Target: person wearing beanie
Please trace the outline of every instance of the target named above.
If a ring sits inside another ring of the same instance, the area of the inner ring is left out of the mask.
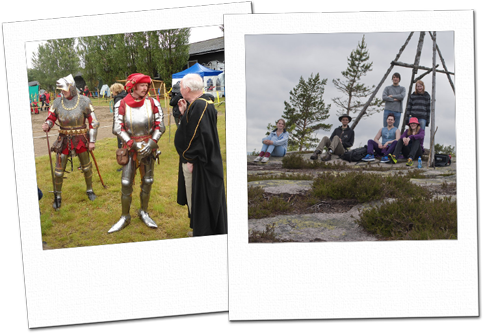
[[[396,165],[398,156],[402,153],[404,157],[408,159],[406,165],[408,166],[412,166],[414,160],[421,156],[424,151],[423,145],[425,132],[423,128],[422,129],[419,122],[416,117],[412,117],[409,121],[409,129],[406,130],[398,141],[395,149],[393,153],[388,155],[392,163]]]

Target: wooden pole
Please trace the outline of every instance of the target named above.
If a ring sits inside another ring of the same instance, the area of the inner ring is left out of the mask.
[[[436,100],[435,96],[436,92],[436,72],[434,69],[436,65],[436,32],[434,30],[432,40],[433,38],[433,59],[432,57],[433,65],[432,81],[431,110],[431,135],[430,148],[431,154],[428,159],[428,166],[435,166],[434,159],[435,152],[434,151],[435,140],[434,136],[435,132],[435,104]]]
[[[437,44],[436,43],[436,48],[440,58],[442,65],[443,63],[443,68],[445,69],[447,77],[453,90],[453,92],[455,92],[455,88],[453,83],[446,66],[445,62],[443,58],[440,50]],[[435,34],[433,38],[433,36],[431,33],[430,31],[429,33],[430,35],[433,40],[437,39]]]
[[[354,129],[360,120],[364,115],[365,114],[367,109],[380,88],[390,73],[394,66],[395,65],[391,63],[391,65],[388,69],[380,82],[366,103],[363,108],[359,113],[357,117],[354,121],[351,126],[351,129]],[[400,49],[394,61],[397,61],[406,47],[414,33],[415,32],[411,32],[403,45]]]
[[[403,132],[406,125],[406,119],[408,111],[408,102],[412,92],[413,82],[418,70],[421,54],[424,41],[425,33],[424,31],[420,32],[420,36],[418,44],[415,58],[414,62],[410,84],[409,88],[407,92],[406,105],[404,113],[402,117],[401,116],[400,129],[401,133]]]
[[[432,73],[432,69],[427,70],[425,73],[424,73],[418,77],[416,78],[415,78],[414,82],[418,82],[417,81],[422,79],[425,76],[431,73]],[[440,65],[438,64],[435,66],[437,67]]]
[[[401,67],[414,68],[430,71],[431,71],[434,69],[423,66],[416,66],[411,64],[407,64],[407,63],[393,61],[394,65],[401,66]],[[443,73],[449,75],[449,74],[454,75],[454,74],[455,73],[444,70],[436,70],[436,72]]]

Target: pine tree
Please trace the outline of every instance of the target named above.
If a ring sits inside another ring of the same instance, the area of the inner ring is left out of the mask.
[[[367,74],[367,72],[372,71],[372,62],[368,62],[370,57],[367,49],[367,45],[365,42],[365,36],[363,36],[362,41],[358,45],[357,49],[353,50],[348,58],[347,57],[348,66],[346,70],[341,72],[345,80],[335,79],[332,81],[335,87],[346,96],[342,98],[338,97],[331,100],[340,108],[337,113],[339,116],[343,114],[354,115],[361,110],[365,103],[364,99],[370,95],[371,95],[374,90],[375,86],[369,87],[362,83],[360,83],[361,78]],[[382,110],[381,105],[384,102],[376,97],[371,103],[367,109],[365,116],[369,116]]]
[[[312,72],[307,81],[300,77],[299,82],[290,92],[290,102],[284,101],[285,109],[282,117],[286,120],[287,130],[290,134],[289,143],[289,150],[296,150],[301,151],[304,149],[308,149],[317,145],[318,139],[312,135],[318,130],[321,129],[328,131],[333,126],[321,123],[328,118],[330,105],[325,106],[323,96],[327,79],[320,79],[318,72],[314,77]]]

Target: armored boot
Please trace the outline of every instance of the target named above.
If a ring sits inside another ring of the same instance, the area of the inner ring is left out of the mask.
[[[130,224],[131,220],[131,217],[129,213],[131,204],[132,198],[131,194],[125,194],[123,193],[121,197],[122,210],[122,214],[118,222],[112,226],[108,233],[111,233],[116,232],[121,230]]]
[[[60,192],[56,192],[54,197],[53,208],[56,210],[60,209],[61,205],[61,196]]]
[[[153,167],[154,162],[153,160],[144,167],[146,171],[142,181],[140,198],[141,208],[138,213],[140,218],[148,227],[153,228],[157,228],[157,225],[152,219],[147,212],[150,196],[151,187],[154,180],[153,177]]]
[[[131,218],[129,213],[132,200],[133,182],[135,170],[135,166],[132,159],[132,155],[129,156],[129,161],[123,168],[121,180],[121,198],[122,214],[119,220],[116,224],[112,226],[108,233],[119,231],[129,225]]]
[[[89,200],[94,201],[97,197],[94,192],[92,188],[92,177],[93,173],[92,168],[92,163],[89,158],[88,152],[86,151],[82,153],[81,152],[78,156],[81,164],[81,169],[84,175],[86,184],[86,193],[89,199]]]

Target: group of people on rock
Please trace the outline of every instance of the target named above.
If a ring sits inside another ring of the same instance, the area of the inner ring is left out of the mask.
[[[403,101],[406,95],[406,89],[399,84],[402,76],[398,73],[394,73],[392,77],[392,85],[385,87],[382,97],[385,102],[383,121],[383,126],[377,133],[373,140],[367,140],[367,154],[362,160],[367,162],[374,161],[376,156],[381,158],[380,162],[396,164],[401,153],[407,160],[406,166],[413,166],[413,161],[422,155],[424,151],[423,145],[425,133],[425,127],[429,127],[431,99],[429,94],[425,89],[424,81],[418,80],[415,86],[415,90],[409,97],[407,105],[407,117],[403,121],[410,127],[401,135],[399,127],[403,110]],[[324,161],[330,161],[333,155],[340,156],[353,146],[355,135],[354,131],[348,126],[352,119],[349,115],[343,114],[338,119],[343,124],[334,130],[330,137],[324,136],[311,157],[312,160],[317,160],[325,148],[326,154],[320,158]],[[278,119],[277,124],[277,129],[261,140],[263,144],[260,154],[253,161],[267,163],[270,156],[283,157],[287,151],[289,135],[286,131],[284,119]]]
[[[179,156],[177,203],[188,206],[188,215],[193,236],[203,236],[227,233],[227,215],[222,158],[217,128],[217,112],[212,101],[203,91],[204,86],[202,78],[196,74],[188,74],[180,82],[180,92],[182,96],[177,103],[181,116],[175,136],[174,144]],[[109,229],[108,233],[119,232],[131,223],[130,211],[135,174],[138,168],[141,176],[140,208],[137,215],[150,229],[158,227],[148,213],[148,207],[151,191],[154,181],[154,165],[160,154],[158,143],[165,130],[163,109],[157,99],[149,97],[148,92],[153,80],[147,75],[135,72],[127,78],[125,86],[116,83],[111,87],[115,100],[113,116],[113,133],[118,139],[117,161],[122,167],[120,198],[121,218]],[[86,192],[88,199],[92,201],[98,198],[94,192],[92,180],[93,170],[89,154],[93,157],[99,124],[89,98],[77,91],[72,74],[57,80],[56,85],[62,94],[54,100],[50,107],[47,119],[42,126],[42,131],[49,132],[55,124],[59,124],[59,136],[50,149],[56,153],[55,171],[53,175],[54,191],[54,209],[59,210],[61,205],[64,174],[68,159],[74,156],[79,157],[86,184]]]

